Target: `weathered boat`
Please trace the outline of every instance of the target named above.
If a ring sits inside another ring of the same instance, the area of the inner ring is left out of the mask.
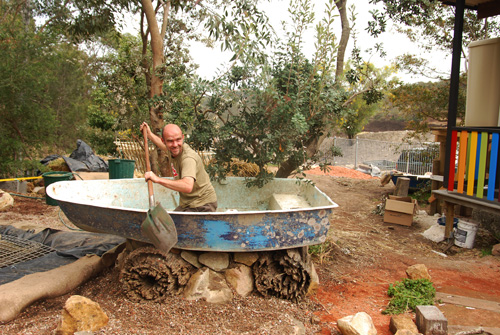
[[[172,211],[178,205],[178,193],[156,184],[154,186],[156,201],[161,203],[170,215],[175,223],[178,235],[178,241],[174,248],[189,250],[242,252],[285,249],[320,244],[325,241],[330,225],[329,216],[338,205],[316,187],[310,183],[293,179],[274,179],[261,188],[254,187],[248,188],[243,177],[228,177],[224,182],[213,182],[218,198],[218,211],[211,213],[189,213]],[[61,209],[72,223],[83,230],[118,235],[130,239],[145,242],[151,242],[141,232],[140,228],[149,208],[147,184],[143,178],[127,179],[61,181],[49,185],[46,191],[48,196],[57,201]]]

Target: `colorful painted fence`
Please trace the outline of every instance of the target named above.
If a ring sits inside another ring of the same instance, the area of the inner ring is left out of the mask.
[[[500,174],[498,163],[499,149],[499,143],[500,127],[494,127],[481,128],[473,127],[456,127],[452,129],[452,137],[450,149],[450,167],[448,173],[448,183],[447,187],[448,191],[452,191],[485,200],[500,202],[500,197],[498,193]]]

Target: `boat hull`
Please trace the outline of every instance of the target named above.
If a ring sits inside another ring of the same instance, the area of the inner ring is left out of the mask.
[[[175,194],[164,188],[158,188],[157,200],[165,207],[175,223],[178,235],[178,241],[174,248],[189,250],[242,252],[286,249],[319,244],[325,241],[330,225],[329,216],[337,205],[311,184],[304,188],[288,187],[294,185],[287,181],[285,186],[275,185],[267,190],[246,188],[243,178],[236,178],[225,184],[214,185],[218,195],[219,211],[211,213],[192,213],[169,211],[169,207],[174,208],[178,199]],[[58,182],[50,185],[47,192],[58,204],[69,220],[78,227],[87,231],[119,235],[129,239],[151,243],[141,232],[141,224],[145,220],[148,207],[146,184],[143,179],[97,181],[68,181]],[[301,208],[270,210],[266,208],[275,191],[282,195],[287,188],[291,198],[303,190],[303,194],[314,206]],[[123,200],[123,196],[129,199],[138,198],[136,202]],[[239,201],[234,200],[239,197]]]

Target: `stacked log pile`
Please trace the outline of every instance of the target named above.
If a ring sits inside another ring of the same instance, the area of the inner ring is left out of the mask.
[[[159,301],[167,295],[174,295],[182,293],[192,278],[198,278],[194,274],[209,269],[226,277],[227,285],[232,287],[237,293],[242,292],[253,291],[266,297],[271,296],[298,302],[311,292],[311,287],[317,287],[317,276],[306,248],[301,248],[262,252],[236,253],[225,253],[184,251],[173,249],[168,253],[164,253],[150,246],[137,249],[128,255],[122,266],[120,278],[124,291],[131,300],[138,301],[142,300]],[[235,287],[234,270],[238,268],[238,273],[245,273],[245,277],[241,281],[247,288]],[[229,259],[221,269],[221,259]],[[240,271],[243,266],[248,271]]]

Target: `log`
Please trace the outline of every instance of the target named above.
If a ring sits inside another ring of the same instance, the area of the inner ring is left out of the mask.
[[[395,196],[407,196],[408,194],[409,187],[410,183],[410,179],[405,177],[399,177],[397,180],[394,193]]]
[[[304,255],[301,249],[290,249],[271,252],[264,252],[260,253],[259,258],[252,267],[255,280],[255,287],[258,292],[264,296],[274,296],[296,302],[302,300],[305,296],[311,283],[311,273],[312,269],[309,253]]]
[[[128,297],[133,301],[139,301],[146,300],[155,302],[159,302],[165,297],[171,295],[176,295],[181,293],[195,269],[192,265],[185,261],[177,254],[163,252],[153,247],[143,247],[133,251],[126,259],[120,274],[120,280],[123,289]]]
[[[72,263],[44,272],[39,272],[27,275],[19,279],[0,286],[0,323],[4,323],[13,320],[20,314],[22,310],[38,300],[52,298],[67,294],[102,271],[106,267],[98,255],[84,256]]]

